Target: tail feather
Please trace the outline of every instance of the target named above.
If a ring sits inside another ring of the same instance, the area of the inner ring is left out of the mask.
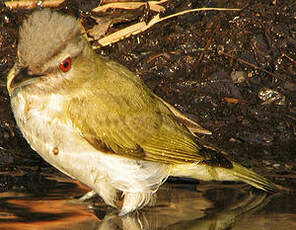
[[[281,186],[275,184],[269,180],[262,176],[234,162],[231,162],[233,167],[231,168],[227,168],[211,166],[204,164],[189,164],[175,165],[172,169],[171,167],[170,175],[173,176],[188,177],[200,180],[209,180],[230,181],[242,181],[251,185],[259,189],[269,192],[277,192],[281,190],[287,190]]]
[[[278,185],[275,184],[269,180],[262,176],[240,165],[236,163],[233,163],[233,169],[231,170],[234,177],[237,177],[238,179],[239,180],[249,184],[259,189],[269,192],[276,192],[283,189],[282,188],[282,187]]]

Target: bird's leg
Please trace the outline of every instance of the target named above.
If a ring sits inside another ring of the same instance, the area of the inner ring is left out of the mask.
[[[122,216],[126,215],[126,214],[131,212],[135,210],[151,203],[154,199],[154,192],[148,191],[150,192],[135,192],[137,193],[128,192],[124,193],[124,196],[123,205],[119,215]]]
[[[118,198],[118,190],[115,188],[109,183],[104,179],[96,182],[95,187],[95,192],[97,192],[101,197],[103,199],[105,203],[113,207],[117,208],[117,202],[116,202]]]
[[[97,195],[98,195],[103,199],[106,204],[116,208],[118,208],[117,202],[118,198],[118,190],[111,185],[106,178],[98,177],[94,180],[94,182],[92,188],[93,190],[89,192],[82,196],[79,200],[84,201],[92,198]]]
[[[116,204],[117,198],[117,191],[114,187],[110,186],[105,187],[105,188],[102,186],[98,186],[100,187],[100,190],[97,192],[93,190],[85,194],[80,198],[78,199],[81,201],[85,201],[90,199],[97,195],[98,195],[103,199],[105,203],[113,207],[117,208],[118,205]],[[104,188],[102,189],[101,189],[102,187]],[[108,187],[108,190],[107,188]]]

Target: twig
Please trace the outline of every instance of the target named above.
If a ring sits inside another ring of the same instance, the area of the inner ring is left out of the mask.
[[[293,63],[296,65],[296,61],[292,58],[289,56],[285,54],[281,55],[285,57],[288,59]]]
[[[256,65],[242,59],[234,56],[230,54],[226,53],[223,51],[221,51],[217,52],[221,55],[223,55],[227,57],[231,58],[241,63],[251,67],[257,70],[259,70],[268,74],[274,77],[274,78],[278,78],[282,79],[282,77],[273,73],[262,68],[257,66]]]
[[[146,62],[149,63],[153,61],[155,59],[161,57],[165,57],[163,58],[168,59],[168,55],[165,53],[160,53],[158,54],[157,54],[149,58]]]
[[[207,43],[203,49],[202,48],[203,52],[200,55],[193,68],[194,71],[197,68],[201,61],[204,56],[204,51],[206,51],[210,45],[212,41],[214,36],[219,28],[219,24],[218,26],[217,24],[213,32],[212,33],[212,34],[208,40]]]

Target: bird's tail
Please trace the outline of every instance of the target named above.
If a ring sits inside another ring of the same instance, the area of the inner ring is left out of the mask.
[[[251,185],[259,189],[269,192],[276,192],[283,189],[282,188],[282,187],[278,185],[275,184],[266,178],[242,166],[236,163],[233,163],[233,169],[231,173],[232,173],[234,177],[235,177],[240,181],[242,181]]]
[[[174,166],[171,171],[171,175],[174,176],[188,177],[200,180],[209,180],[230,181],[242,181],[251,185],[259,189],[269,192],[275,192],[279,191],[284,188],[280,186],[275,184],[269,180],[246,168],[234,162],[232,162],[233,167],[231,168],[215,167],[204,164],[185,164]]]

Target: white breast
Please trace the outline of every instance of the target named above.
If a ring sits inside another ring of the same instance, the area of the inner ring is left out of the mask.
[[[96,191],[96,181],[104,178],[108,180],[113,187],[122,191],[134,192],[149,191],[156,189],[167,177],[168,173],[165,165],[161,165],[157,163],[138,161],[112,155],[108,155],[100,152],[94,148],[86,141],[81,136],[73,127],[70,121],[65,123],[60,120],[58,115],[62,113],[63,96],[57,95],[46,96],[46,97],[30,95],[25,97],[20,91],[17,95],[11,98],[12,109],[17,123],[24,136],[33,149],[39,153],[45,160],[66,174],[81,181]]]

